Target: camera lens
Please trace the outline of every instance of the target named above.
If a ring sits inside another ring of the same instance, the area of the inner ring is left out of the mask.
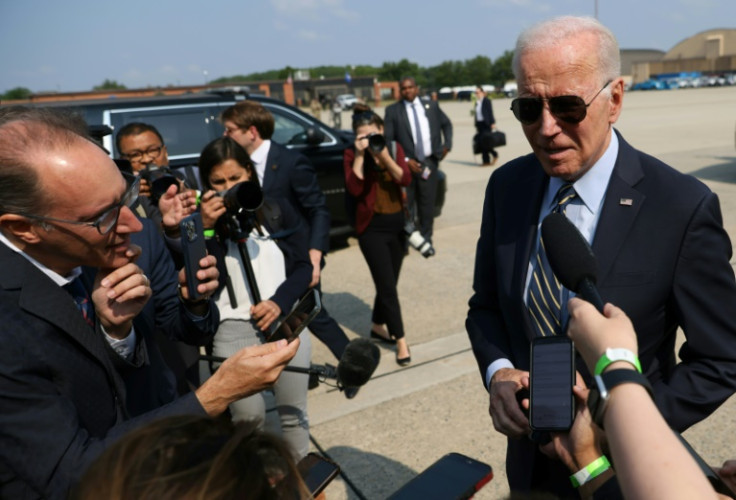
[[[386,145],[385,137],[381,134],[371,134],[368,138],[369,142],[369,146],[373,152],[378,153],[383,150]]]
[[[263,202],[263,193],[258,183],[254,181],[245,181],[237,184],[224,193],[223,197],[224,204],[227,210],[232,213],[237,213],[241,208],[247,211],[254,211],[258,209]]]

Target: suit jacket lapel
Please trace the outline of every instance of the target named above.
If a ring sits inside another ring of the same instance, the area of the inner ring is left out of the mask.
[[[603,283],[609,273],[614,262],[641,208],[645,202],[646,196],[634,187],[644,176],[637,152],[619,135],[619,150],[616,162],[608,186],[593,242],[592,247],[598,261],[598,283]],[[606,228],[600,232],[599,228]]]
[[[279,154],[276,145],[272,140],[266,160],[264,172],[262,189],[264,192],[269,192],[269,190],[274,181],[278,167],[278,158]]]

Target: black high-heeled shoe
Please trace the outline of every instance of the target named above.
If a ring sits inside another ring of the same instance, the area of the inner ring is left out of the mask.
[[[411,356],[410,351],[407,347],[408,352],[409,350],[409,354],[407,357],[403,358],[399,358],[398,356],[398,352],[397,351],[396,357],[396,361],[399,366],[406,366],[410,364],[411,362]]]

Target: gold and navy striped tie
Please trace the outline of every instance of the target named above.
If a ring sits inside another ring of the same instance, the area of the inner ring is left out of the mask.
[[[561,286],[553,272],[549,263],[544,246],[544,242],[540,230],[538,249],[533,265],[533,272],[528,291],[527,305],[531,315],[533,326],[538,336],[556,335],[561,333],[561,314],[560,294]],[[562,185],[555,196],[556,205],[551,212],[564,213],[567,206],[577,195],[571,183]]]

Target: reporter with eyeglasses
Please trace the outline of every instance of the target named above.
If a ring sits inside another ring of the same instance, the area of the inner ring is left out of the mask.
[[[641,366],[652,385],[657,406],[670,426],[681,432],[709,415],[736,390],[736,316],[728,313],[736,301],[736,285],[729,261],[733,249],[722,224],[718,198],[701,182],[632,147],[614,126],[622,111],[624,96],[618,44],[612,32],[593,18],[563,17],[544,21],[519,34],[512,63],[520,94],[510,105],[534,153],[515,159],[493,172],[487,186],[466,326],[485,388],[490,392],[489,411],[495,429],[508,437],[507,472],[511,491],[545,490],[563,497],[576,497],[563,463],[546,458],[530,438],[529,422],[521,407],[527,405],[523,390],[528,389],[529,345],[533,337],[564,334],[569,314],[563,306],[572,294],[559,284],[548,265],[539,230],[542,220],[551,212],[564,213],[587,239],[598,259],[598,287],[603,301],[617,304],[630,317],[637,333]],[[678,327],[684,331],[686,341],[675,357],[675,343]],[[589,387],[592,381],[582,369]]]

